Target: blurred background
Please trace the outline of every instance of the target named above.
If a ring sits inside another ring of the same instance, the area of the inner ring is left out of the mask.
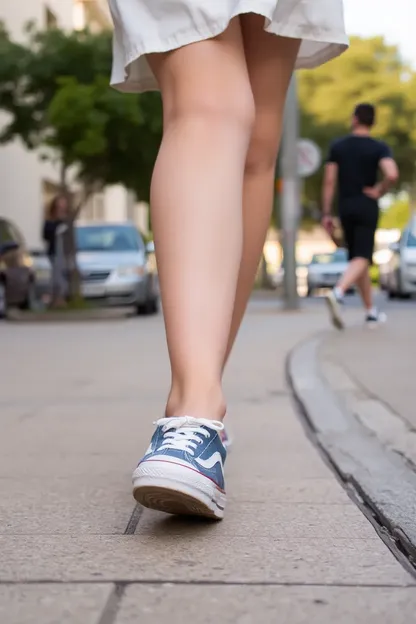
[[[148,202],[150,178],[161,135],[161,106],[159,94],[120,95],[108,87],[111,64],[111,22],[106,0],[0,0],[0,54],[0,225],[0,246],[11,239],[25,249],[25,266],[32,269],[32,281],[38,281],[34,292],[24,294],[24,304],[30,307],[37,298],[47,299],[48,263],[42,238],[42,228],[51,200],[63,191],[70,200],[71,214],[85,225],[131,222],[138,229],[145,245],[152,239]],[[341,239],[330,240],[319,225],[322,166],[330,141],[348,131],[352,110],[358,101],[369,101],[377,106],[378,118],[374,135],[388,141],[401,170],[400,186],[382,200],[382,212],[374,259],[373,280],[393,296],[409,296],[416,284],[407,276],[403,283],[404,260],[400,243],[402,232],[406,233],[406,247],[412,247],[412,217],[416,192],[416,44],[410,28],[416,9],[406,0],[396,0],[395,19],[385,19],[392,11],[386,0],[345,0],[347,30],[352,34],[350,51],[315,71],[298,72],[298,92],[300,115],[299,165],[302,170],[302,158],[312,158],[312,166],[302,172],[300,224],[296,248],[300,294],[313,296],[323,287],[331,286],[346,260],[343,254],[331,255],[342,243]],[[284,266],[280,230],[280,196],[283,184],[276,173],[276,205],[258,276],[257,288],[280,290],[283,284]],[[85,285],[84,294],[99,299],[103,291],[95,283],[95,289]]]

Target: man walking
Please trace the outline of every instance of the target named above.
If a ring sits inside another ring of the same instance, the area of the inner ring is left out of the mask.
[[[374,325],[384,320],[383,316],[373,305],[371,281],[369,271],[372,260],[375,236],[379,215],[378,201],[398,179],[398,169],[388,145],[371,137],[370,132],[375,122],[375,108],[370,104],[363,103],[356,106],[352,120],[352,130],[351,134],[332,143],[325,168],[323,187],[323,226],[331,234],[333,230],[333,222],[331,213],[336,187],[338,187],[338,201],[339,215],[349,256],[348,267],[336,286],[326,297],[333,324],[339,329],[345,328],[340,306],[343,301],[344,294],[355,284],[359,290],[366,312],[366,322],[370,325]],[[383,177],[381,181],[377,182],[379,169]]]

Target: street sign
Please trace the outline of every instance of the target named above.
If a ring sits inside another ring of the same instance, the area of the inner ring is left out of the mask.
[[[297,144],[298,154],[298,173],[300,177],[307,177],[314,174],[319,168],[321,164],[321,151],[317,144],[312,141],[305,139],[300,139]]]

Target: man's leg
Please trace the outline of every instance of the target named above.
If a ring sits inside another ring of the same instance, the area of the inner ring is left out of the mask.
[[[368,277],[368,271],[369,263],[368,259],[361,257],[354,257],[349,263],[347,268],[337,285],[337,291],[342,297],[352,286],[357,285],[360,280],[367,275]]]
[[[365,308],[367,312],[371,311],[373,308],[372,285],[368,268],[358,279],[356,283],[358,289]]]

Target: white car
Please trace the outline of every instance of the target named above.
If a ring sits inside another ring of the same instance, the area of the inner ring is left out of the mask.
[[[345,249],[339,248],[333,252],[327,253],[315,254],[312,258],[312,260],[308,267],[307,282],[307,295],[312,296],[316,290],[324,288],[333,288],[337,283],[347,267],[348,261],[347,253]]]
[[[407,298],[416,293],[416,218],[403,232],[398,243],[393,243],[390,247],[392,254],[391,258],[385,270],[383,278],[386,290],[389,298]]]
[[[81,290],[84,298],[98,302],[104,302],[111,305],[134,306],[139,314],[152,314],[157,312],[159,308],[159,289],[157,271],[154,256],[154,247],[153,243],[146,244],[134,224],[127,222],[120,223],[95,223],[84,225],[77,224],[75,229],[77,250],[77,262],[81,277]]]

